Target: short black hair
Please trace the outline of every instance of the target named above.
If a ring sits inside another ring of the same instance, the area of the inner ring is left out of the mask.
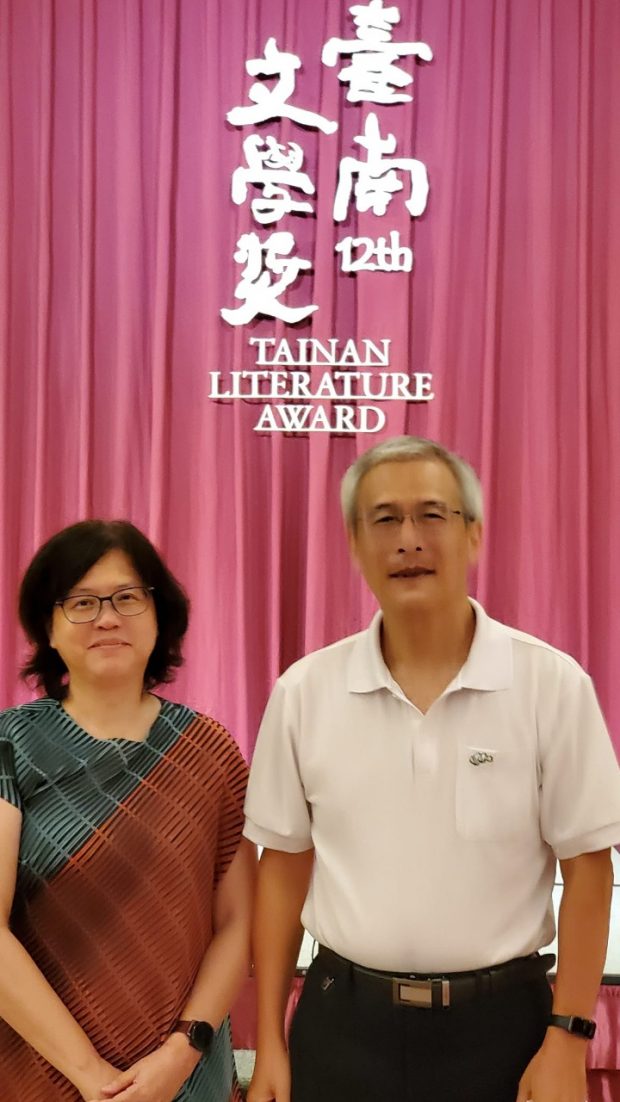
[[[158,628],[157,639],[145,670],[144,689],[173,680],[174,670],[183,664],[181,645],[188,626],[189,600],[183,588],[167,567],[155,547],[141,531],[127,520],[106,521],[94,519],[79,522],[65,528],[53,536],[40,547],[25,572],[19,592],[19,619],[33,650],[21,672],[23,678],[30,678],[51,697],[61,701],[67,694],[67,668],[57,651],[50,646],[49,631],[55,603],[65,597],[70,590],[102,556],[113,550],[123,551],[129,558],[145,586],[152,587]]]

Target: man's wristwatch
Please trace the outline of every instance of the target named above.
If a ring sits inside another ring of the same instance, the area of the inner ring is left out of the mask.
[[[553,1014],[550,1017],[549,1024],[560,1028],[576,1036],[590,1040],[594,1037],[596,1030],[596,1025],[595,1021],[572,1015],[568,1016]]]
[[[178,1020],[173,1027],[171,1032],[178,1032],[182,1033],[186,1036],[191,1047],[192,1047],[203,1055],[207,1055],[210,1050],[215,1032],[213,1026],[208,1022],[196,1020]]]

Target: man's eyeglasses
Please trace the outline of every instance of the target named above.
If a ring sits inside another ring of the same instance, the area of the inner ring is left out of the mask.
[[[122,588],[107,596],[99,596],[92,594],[81,594],[74,596],[70,596],[55,602],[62,610],[67,620],[72,623],[77,624],[87,623],[96,620],[105,601],[109,601],[112,607],[119,615],[127,617],[137,616],[146,611],[154,587],[134,586]]]
[[[416,529],[435,538],[439,537],[447,531],[450,521],[455,517],[462,517],[467,525],[472,518],[459,509],[452,509],[442,503],[436,502],[428,503],[421,503],[408,513],[404,513],[391,507],[382,507],[363,517],[366,525],[373,537],[380,540],[391,541],[401,530],[404,521],[408,516]]]

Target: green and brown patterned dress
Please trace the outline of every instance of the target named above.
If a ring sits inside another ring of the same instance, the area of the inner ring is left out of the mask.
[[[123,1070],[158,1046],[181,1013],[213,934],[212,919],[214,889],[234,858],[241,836],[247,767],[233,740],[220,725],[182,705],[162,701],[161,710],[145,741],[95,739],[72,720],[57,701],[46,698],[0,713],[0,797],[20,808],[23,814],[18,874],[10,926],[104,1059]],[[79,1102],[79,1092],[4,1023],[0,1021],[0,1096],[3,1102]],[[230,1102],[239,1098],[231,1049],[229,1023],[219,1029],[209,1058],[201,1060],[175,1102]]]

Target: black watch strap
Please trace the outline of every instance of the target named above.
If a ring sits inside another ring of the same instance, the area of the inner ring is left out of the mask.
[[[568,1016],[553,1014],[550,1017],[550,1025],[558,1027],[576,1036],[590,1040],[594,1037],[596,1030],[596,1023],[592,1020],[573,1015]]]

